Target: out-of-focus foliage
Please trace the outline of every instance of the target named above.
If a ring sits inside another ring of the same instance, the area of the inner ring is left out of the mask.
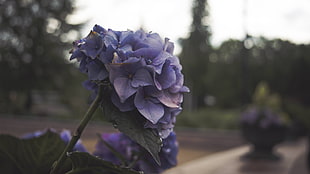
[[[177,128],[180,127],[206,128],[217,129],[238,129],[239,127],[240,109],[225,109],[225,110],[221,108],[203,108],[205,109],[200,109],[196,111],[184,111],[177,117],[178,121]]]
[[[208,6],[206,0],[195,0],[193,3],[192,14],[193,18],[191,30],[188,38],[184,39],[181,39],[181,44],[183,48],[180,58],[182,62],[184,75],[185,75],[186,85],[188,85],[191,90],[191,94],[186,97],[185,103],[186,107],[190,109],[196,109],[204,105],[204,98],[207,93],[207,89],[205,83],[203,83],[205,78],[205,74],[207,74],[208,58],[212,50],[210,42],[210,29],[208,25]]]
[[[66,63],[69,49],[72,41],[76,39],[79,35],[78,31],[82,25],[80,24],[70,24],[67,17],[74,12],[74,0],[2,0],[0,3],[0,76],[0,111],[8,113],[22,113],[30,110],[33,103],[33,90],[39,91],[48,90],[56,91],[61,95],[60,89],[65,89],[74,78],[76,70],[71,67],[74,65]]]
[[[191,119],[197,115],[205,115],[205,117],[213,117],[207,114],[208,109],[220,108],[225,110],[236,108],[241,108],[253,102],[252,96],[256,87],[260,81],[264,81],[269,84],[270,92],[278,94],[273,96],[269,100],[271,105],[275,104],[278,106],[270,106],[288,113],[291,117],[307,119],[307,114],[302,114],[305,107],[309,107],[310,103],[310,81],[308,76],[310,75],[310,44],[297,44],[287,41],[279,39],[269,39],[262,37],[253,37],[247,34],[244,40],[235,40],[231,39],[224,41],[219,47],[213,47],[210,42],[211,32],[208,26],[208,6],[206,0],[194,0],[192,11],[193,20],[190,32],[189,37],[185,39],[181,39],[181,44],[183,48],[180,56],[185,76],[185,84],[191,88],[191,93],[185,97],[184,108],[188,111],[193,111],[192,114],[182,114],[187,116],[184,125],[192,123]],[[202,127],[208,127],[208,123],[204,122]],[[281,95],[281,102],[276,102]],[[186,117],[179,116],[181,120]]]
[[[260,37],[262,38],[251,38],[250,43],[245,43],[247,48],[247,78],[245,82],[247,82],[247,93],[252,94],[254,91],[255,87],[260,81],[264,81],[268,83],[271,91],[278,93],[283,98],[299,102],[308,105],[310,104],[310,81],[307,75],[310,75],[310,45],[299,45],[278,39],[270,40]],[[241,85],[244,81],[242,73],[244,73],[241,68],[243,55],[243,42],[236,40],[229,40],[225,42],[212,54],[208,68],[208,73],[203,77],[206,81],[209,93],[217,98],[217,106],[228,107],[240,106],[242,100],[240,100],[243,90]]]

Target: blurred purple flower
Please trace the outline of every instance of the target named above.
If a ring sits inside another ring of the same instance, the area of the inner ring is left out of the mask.
[[[263,108],[251,107],[242,113],[241,118],[241,122],[244,123],[252,125],[257,125],[260,127],[265,129],[271,126],[276,125],[281,125],[282,123],[279,115],[268,108]]]
[[[33,133],[28,133],[22,136],[23,139],[29,139],[38,137],[46,133],[48,131],[46,130],[38,130],[40,131],[31,132]],[[59,133],[60,137],[64,142],[66,144],[68,144],[72,137],[70,131],[68,130],[64,130]],[[81,140],[78,140],[78,141],[75,146],[74,145],[73,151],[86,152],[87,152],[86,148],[83,145]],[[56,130],[52,129],[47,129],[49,130],[56,133]]]
[[[279,115],[273,112],[269,109],[265,109],[263,112],[264,116],[261,120],[260,123],[260,127],[265,128],[267,128],[273,125],[281,125],[281,123]]]
[[[125,135],[121,133],[103,133],[101,136],[102,139],[110,145],[119,153],[123,156],[126,161],[133,161],[138,157],[134,155],[136,155],[140,148],[140,147],[137,143],[133,142],[130,138]],[[121,165],[122,163],[121,159],[120,159],[105,145],[103,141],[99,140],[96,145],[96,148],[93,154],[94,155],[99,157],[103,159],[115,163],[113,164]]]
[[[250,107],[241,114],[241,122],[247,123],[250,124],[254,124],[258,119],[259,113],[258,109],[254,107]]]
[[[176,135],[173,131],[166,139],[163,139],[163,146],[159,154],[160,159],[162,163],[160,167],[155,161],[151,155],[143,148],[139,145],[123,134],[119,133],[102,134],[101,138],[115,149],[119,153],[124,157],[127,162],[131,162],[136,161],[136,164],[132,167],[136,170],[139,170],[145,173],[160,173],[172,167],[177,165],[178,144],[176,139]],[[114,163],[120,165],[121,161],[103,142],[99,140],[99,141],[96,145],[96,149],[93,154],[103,159]]]
[[[176,134],[172,131],[169,136],[165,139],[163,139],[163,145],[161,150],[159,153],[160,160],[161,162],[161,166],[158,165],[149,153],[144,153],[144,155],[138,163],[138,169],[143,171],[148,174],[150,173],[155,174],[164,172],[164,171],[173,167],[177,165],[178,144],[178,143],[176,139]]]

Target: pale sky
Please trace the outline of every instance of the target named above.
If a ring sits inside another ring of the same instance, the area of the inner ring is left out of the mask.
[[[239,39],[245,38],[245,28],[251,36],[263,36],[269,38],[280,38],[298,43],[310,43],[310,0],[208,0],[210,17],[209,20],[212,33],[211,43],[218,46],[221,42],[230,38]],[[82,32],[83,36],[87,36],[93,25],[98,24],[105,28],[122,31],[127,29],[136,30],[142,26],[146,31],[150,31],[158,33],[163,37],[168,37],[172,41],[176,43],[176,53],[179,53],[181,49],[177,42],[178,38],[186,38],[190,29],[190,25],[192,21],[191,15],[192,0],[87,0],[77,0],[77,6],[79,10],[71,18],[72,22],[87,20],[88,22]]]

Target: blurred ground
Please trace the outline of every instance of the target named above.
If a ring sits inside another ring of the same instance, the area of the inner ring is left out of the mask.
[[[281,157],[279,160],[265,159],[250,159],[240,158],[250,150],[250,145],[245,145],[216,153],[194,160],[188,162],[184,164],[180,165],[165,172],[165,174],[187,174],[191,173],[200,174],[307,174],[309,173],[306,166],[306,161],[307,141],[304,139],[299,139],[298,141],[290,142],[285,142],[280,144],[274,149],[277,154]]]
[[[165,174],[185,174],[189,173],[202,174],[283,174],[308,174],[305,161],[306,161],[306,148],[307,144],[305,140],[302,140],[294,142],[287,142],[282,144],[276,149],[283,156],[282,160],[275,162],[270,162],[265,160],[261,161],[246,161],[240,160],[240,156],[249,151],[250,147],[246,145],[237,131],[203,130],[181,128],[177,128],[176,130],[180,148],[178,158],[179,163],[177,167],[171,169],[165,172]],[[25,117],[3,116],[0,115],[0,134],[10,134],[16,136],[20,136],[24,134],[38,130],[42,130],[46,128],[54,128],[59,131],[65,128],[73,131],[80,121],[77,121],[39,117]],[[83,143],[91,153],[93,151],[97,140],[96,133],[103,133],[116,132],[112,125],[99,122],[91,122],[86,129],[82,136]]]
[[[179,165],[198,158],[235,147],[240,146],[243,142],[238,132],[234,131],[226,131],[204,130],[187,129],[183,128],[177,128],[176,130],[180,148],[178,157]],[[72,120],[54,119],[43,117],[0,116],[0,134],[8,134],[16,136],[20,136],[27,133],[48,128],[53,128],[59,131],[63,129],[68,129],[72,131],[75,129],[79,122],[78,120]],[[90,152],[93,152],[94,150],[97,139],[97,133],[103,133],[116,132],[117,130],[113,128],[113,126],[105,123],[91,122],[87,127],[84,132],[82,136],[83,143]]]

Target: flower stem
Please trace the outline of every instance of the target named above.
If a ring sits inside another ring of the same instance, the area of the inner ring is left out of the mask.
[[[80,138],[84,130],[88,123],[91,119],[94,113],[98,107],[101,101],[102,97],[103,88],[101,84],[99,84],[98,89],[98,93],[95,99],[90,106],[84,116],[76,130],[72,137],[70,141],[67,145],[63,152],[59,158],[54,164],[50,173],[51,174],[58,174],[66,159],[67,159],[67,153],[71,152],[73,148],[77,142]]]

